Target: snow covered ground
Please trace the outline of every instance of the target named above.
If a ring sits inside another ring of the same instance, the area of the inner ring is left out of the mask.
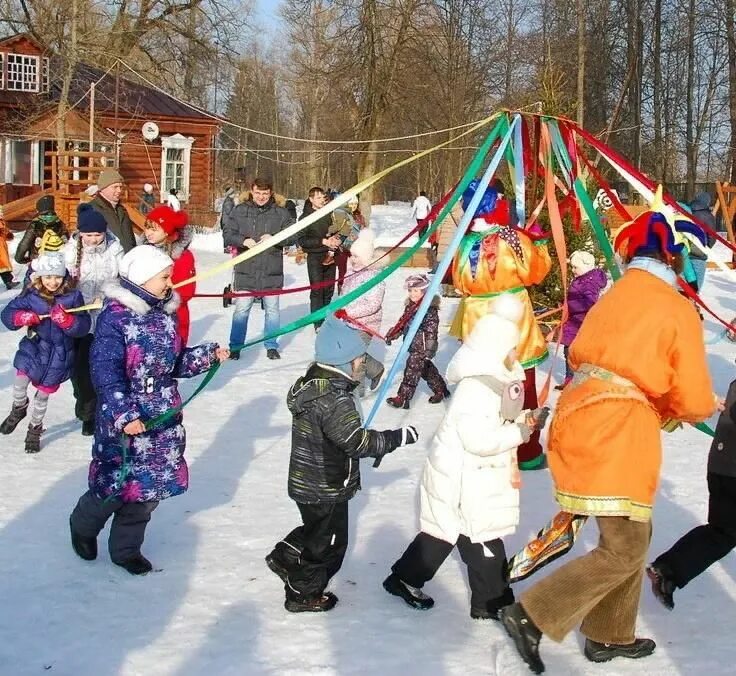
[[[529,674],[498,624],[470,620],[467,582],[459,557],[452,556],[426,589],[437,601],[433,611],[418,613],[384,592],[380,584],[417,529],[417,482],[428,445],[442,414],[442,406],[430,406],[422,384],[410,411],[382,408],[375,423],[379,429],[414,423],[422,435],[419,443],[388,456],[377,471],[363,463],[363,490],[351,503],[351,544],[343,567],[330,586],[341,600],[334,611],[319,615],[291,615],[283,609],[283,586],[262,561],[274,543],[298,523],[298,511],[286,495],[291,420],[285,404],[286,390],[310,363],[315,333],[305,329],[281,339],[282,361],[269,361],[260,346],[224,366],[213,382],[185,412],[192,488],[183,496],[163,502],[154,514],[143,550],[158,572],[138,579],[110,563],[102,533],[98,561],[89,564],[77,558],[69,545],[67,517],[85,487],[90,445],[73,418],[73,397],[68,382],[50,401],[43,452],[35,456],[23,453],[24,426],[0,441],[0,676],[21,676],[47,673],[59,676],[174,676],[265,674],[503,674]],[[733,553],[676,596],[676,610],[668,614],[644,587],[639,630],[658,641],[657,653],[645,660],[594,666],[582,657],[580,636],[573,634],[560,646],[544,639],[541,650],[550,674],[731,674],[736,660],[733,626],[736,597],[736,560]],[[652,558],[706,516],[705,466],[710,439],[690,428],[666,436],[663,480],[655,514]],[[513,553],[555,513],[547,471],[523,475],[521,526],[506,546]],[[192,341],[213,340],[227,343],[231,314],[215,298],[192,301]],[[704,297],[728,317],[736,314],[733,280],[720,271],[709,274]],[[10,407],[13,357],[19,334],[0,332],[0,413]],[[733,375],[733,345],[723,341],[708,348],[717,391],[724,393]],[[394,239],[412,222],[407,207],[390,206],[385,220],[379,207],[376,228]],[[200,271],[223,260],[218,235],[198,237],[195,244]],[[400,316],[404,271],[389,279],[383,328]],[[307,294],[282,296],[282,322],[292,321],[308,311]],[[306,268],[287,260],[286,285],[306,284]],[[445,335],[436,361],[443,369],[457,344]],[[220,291],[229,278],[226,273],[200,283],[201,292]],[[597,529],[589,523],[576,552],[592,547]],[[373,346],[374,354],[390,364],[399,347]],[[446,332],[456,301],[443,300],[442,316]],[[262,331],[262,312],[254,307],[250,335]],[[706,337],[719,333],[715,323],[706,320]],[[552,361],[555,381],[561,376],[561,358]],[[181,390],[190,393],[197,383],[184,381]],[[3,290],[0,305],[12,296]]]

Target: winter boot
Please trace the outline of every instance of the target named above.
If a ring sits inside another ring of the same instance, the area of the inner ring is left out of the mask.
[[[0,434],[11,434],[16,428],[20,421],[26,417],[29,403],[27,398],[25,404],[19,406],[13,405],[10,413],[0,425]]]
[[[288,576],[288,572],[284,564],[279,561],[274,554],[274,551],[265,557],[265,561],[269,569],[274,573],[286,584]]]
[[[433,394],[429,399],[429,403],[436,404],[441,403],[445,399],[450,397],[450,392],[446,387],[443,392]]]
[[[661,567],[651,564],[646,571],[652,585],[652,591],[656,598],[669,610],[674,610],[674,605],[673,594],[677,587],[667,574]]]
[[[543,633],[537,628],[519,603],[515,603],[499,611],[501,621],[509,636],[513,639],[518,653],[534,674],[542,674],[545,670],[545,666],[539,655],[539,643]]]
[[[233,350],[230,352],[229,359],[232,360],[239,360],[240,358],[240,351],[238,350]]]
[[[272,360],[276,360],[281,359],[280,353],[279,353],[277,349],[271,348],[267,350],[267,358]]]
[[[93,436],[95,431],[95,420],[86,420],[82,422],[82,436]]]
[[[434,604],[433,598],[424,593],[421,589],[413,587],[405,583],[395,573],[391,573],[383,582],[383,587],[388,593],[401,598],[411,607],[420,610],[424,610],[431,609]]]
[[[410,407],[409,401],[404,399],[397,395],[398,396],[388,398],[386,400],[389,405],[395,408],[404,409],[409,409]]]
[[[88,561],[96,560],[97,556],[97,538],[85,537],[75,531],[70,517],[69,525],[70,523],[71,540],[72,546],[76,554],[81,558]]]
[[[25,449],[26,453],[33,454],[40,452],[41,448],[41,436],[43,431],[44,431],[41,424],[37,425],[29,425],[29,426],[25,440]]]
[[[334,608],[338,601],[337,596],[332,593],[327,591],[318,597],[301,597],[287,598],[284,605],[286,610],[293,613],[308,612],[325,612]]]
[[[633,643],[624,645],[617,644],[599,643],[586,638],[584,653],[587,659],[593,662],[599,663],[609,661],[617,657],[624,657],[634,659],[646,657],[652,654],[656,648],[656,644],[652,639],[646,638],[637,638]]]
[[[501,596],[489,601],[483,606],[476,606],[471,603],[470,615],[472,619],[484,620],[489,619],[500,621],[500,613],[502,609],[514,603],[515,599],[513,592],[509,586]]]
[[[132,575],[144,575],[152,571],[153,567],[150,561],[145,558],[141,553],[138,553],[122,561],[112,561],[117,565],[123,568]]]

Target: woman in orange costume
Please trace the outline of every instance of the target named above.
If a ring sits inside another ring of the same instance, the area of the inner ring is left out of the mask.
[[[496,187],[488,187],[478,208],[471,226],[461,243],[452,265],[453,286],[464,296],[450,332],[461,340],[469,335],[478,319],[491,311],[494,300],[505,294],[515,294],[525,309],[520,325],[521,337],[517,357],[525,370],[525,387],[524,408],[534,409],[538,405],[536,388],[535,367],[548,357],[546,342],[534,316],[533,308],[526,287],[541,283],[551,269],[551,261],[545,240],[535,238],[525,231],[510,225],[509,202],[500,195]],[[546,465],[537,430],[528,442],[518,448],[519,467],[524,470],[539,469]],[[470,183],[463,196],[463,206],[466,210],[480,182],[476,180]]]
[[[709,418],[718,403],[712,392],[700,318],[690,302],[677,292],[677,275],[682,269],[683,245],[675,242],[679,231],[705,237],[691,222],[668,223],[657,199],[650,209],[620,230],[615,246],[628,266],[626,272],[590,311],[570,349],[570,363],[575,375],[560,397],[549,432],[549,463],[558,504],[569,513],[595,517],[600,534],[597,548],[565,564],[524,592],[519,603],[509,606],[501,620],[523,659],[536,674],[544,671],[538,648],[542,634],[558,642],[578,625],[586,638],[584,652],[588,661],[604,662],[616,657],[643,658],[655,651],[654,640],[636,637],[635,630],[645,561],[651,535],[651,513],[661,471],[661,426],[667,419],[696,422]]]

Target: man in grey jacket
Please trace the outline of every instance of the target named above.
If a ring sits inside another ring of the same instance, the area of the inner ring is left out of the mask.
[[[124,181],[122,175],[115,169],[109,168],[101,171],[98,183],[98,192],[90,203],[94,209],[101,213],[105,219],[108,231],[117,237],[126,253],[137,245],[133,229],[133,224],[125,207],[120,203]]]
[[[278,195],[274,195],[271,181],[256,177],[249,191],[241,195],[239,202],[231,211],[228,218],[223,220],[223,239],[225,247],[233,247],[240,253],[277,234],[295,222],[284,207],[285,199]],[[236,298],[230,336],[231,359],[239,359],[237,346],[244,345],[250,311],[259,292],[280,290],[283,286],[283,247],[287,247],[297,242],[295,237],[279,243],[251,259],[235,265],[233,284],[234,291],[253,291],[255,295]],[[280,328],[279,294],[262,294],[265,316],[264,332],[269,335]],[[264,342],[268,359],[279,359],[278,342],[275,337]]]

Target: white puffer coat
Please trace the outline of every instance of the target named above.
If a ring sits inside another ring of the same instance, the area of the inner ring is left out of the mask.
[[[119,275],[119,264],[124,254],[123,247],[117,238],[108,231],[105,238],[101,244],[93,247],[82,247],[81,261],[79,255],[79,232],[75,234],[67,243],[64,250],[67,270],[72,277],[77,280],[77,287],[84,297],[85,304],[93,303],[97,299],[103,299],[102,287],[106,284],[117,279]],[[90,312],[92,323],[91,332],[94,332],[94,327],[99,310]]]
[[[450,543],[455,543],[460,534],[465,535],[473,542],[485,542],[512,533],[519,523],[519,491],[515,449],[528,438],[529,430],[523,423],[526,413],[522,411],[524,390],[524,371],[517,360],[507,369],[503,360],[518,343],[517,311],[513,302],[511,309],[500,308],[501,315],[487,315],[477,322],[472,333],[448,365],[447,378],[450,383],[459,383],[451,400],[449,408],[437,432],[424,468],[420,490],[420,523],[422,531]]]

